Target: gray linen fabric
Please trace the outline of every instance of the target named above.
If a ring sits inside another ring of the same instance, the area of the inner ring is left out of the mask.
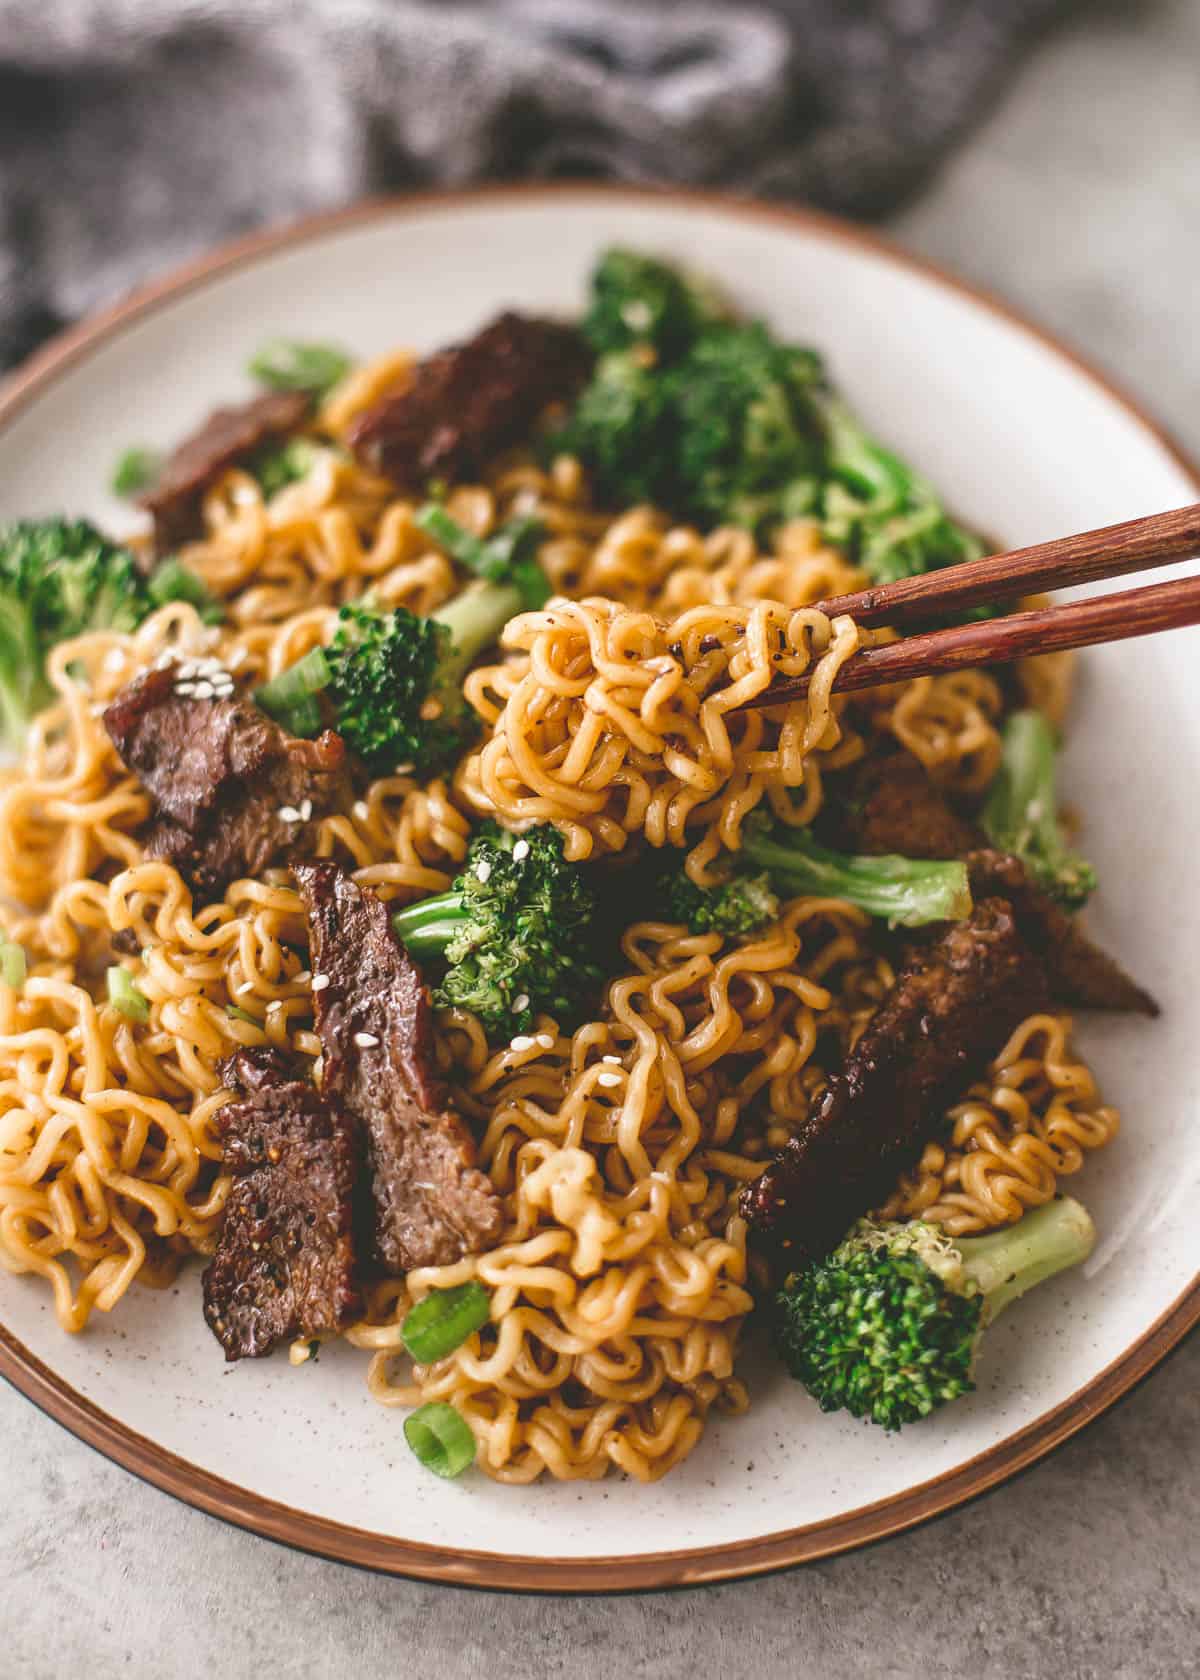
[[[191,254],[240,231],[388,189],[495,178],[582,174],[718,185],[874,214],[910,191],[984,102],[1022,46],[1070,0],[776,0],[774,5],[710,4],[679,0],[493,0],[493,4],[423,4],[413,0],[0,0],[0,367],[61,321],[79,315]]]

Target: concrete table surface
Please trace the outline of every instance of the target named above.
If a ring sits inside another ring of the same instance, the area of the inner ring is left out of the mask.
[[[1200,1631],[1200,1339],[1195,1336],[1129,1398],[1046,1462],[966,1509],[872,1549],[772,1578],[697,1591],[611,1600],[543,1600],[472,1593],[379,1578],[284,1550],[187,1509],[107,1463],[0,1382],[0,1673],[18,1680],[229,1677],[429,1674],[443,1680],[681,1676],[694,1665],[722,1676],[961,1680],[1145,1680],[1196,1673]],[[1194,0],[1137,4],[1093,6],[1042,46],[964,149],[892,230],[907,246],[997,290],[1114,371],[1200,457],[1200,354],[1196,307],[1200,238],[1200,10]]]

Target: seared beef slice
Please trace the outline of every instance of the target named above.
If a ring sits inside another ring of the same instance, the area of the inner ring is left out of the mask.
[[[752,1227],[785,1268],[827,1255],[856,1220],[887,1199],[899,1175],[915,1164],[926,1141],[937,1134],[944,1109],[961,1096],[1023,1018],[1046,1005],[1046,982],[1040,965],[1020,934],[1011,907],[999,898],[978,903],[969,919],[950,926],[936,943],[914,953],[811,1116],[763,1174],[745,1188],[741,1206]]]
[[[290,1077],[281,1058],[240,1052],[219,1065],[223,1080],[240,1095],[220,1110],[216,1119],[225,1165],[234,1175],[215,1254],[203,1277],[204,1315],[230,1361],[267,1354],[282,1341],[345,1328],[360,1312],[352,1218],[353,1191],[362,1163],[356,1123],[309,1084]]]
[[[387,1272],[400,1273],[419,1266],[448,1264],[497,1240],[503,1224],[502,1206],[491,1180],[477,1168],[474,1142],[462,1118],[451,1109],[433,1061],[431,1005],[419,972],[395,936],[386,906],[332,863],[293,866],[309,915],[316,1023],[323,1050],[322,1089],[362,1122],[373,1183],[376,1259]]]
[[[155,815],[142,840],[148,855],[169,860],[199,891],[215,896],[234,878],[258,875],[272,863],[302,852],[311,835],[311,823],[347,796],[342,738],[328,731],[313,742],[289,736],[247,699],[199,698],[178,692],[177,664],[147,672],[119,694],[103,714],[106,727],[121,758],[155,801]]]
[[[310,398],[303,392],[283,391],[267,393],[241,405],[216,409],[196,432],[179,445],[168,459],[156,484],[141,500],[141,504],[154,518],[156,552],[162,556],[179,544],[202,535],[201,509],[204,494],[228,468],[253,456],[261,447],[290,435],[303,424],[309,412]]]
[[[408,383],[364,412],[354,424],[349,438],[354,452],[365,465],[407,486],[420,487],[433,475],[452,479],[479,468],[491,455],[521,440],[549,401],[569,395],[584,377],[590,360],[584,342],[574,328],[509,312],[502,315],[468,341],[437,353],[418,364]]]

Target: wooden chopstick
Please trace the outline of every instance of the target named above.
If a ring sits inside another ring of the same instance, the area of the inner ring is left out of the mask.
[[[973,561],[934,572],[831,599],[819,605],[831,617],[849,613],[861,625],[901,625],[936,618],[953,617],[970,608],[1039,592],[1117,577],[1190,558],[1200,552],[1200,502],[1188,506]]]
[[[1111,642],[1200,623],[1200,578],[1200,574],[1098,597],[914,635],[889,644],[859,650],[840,667],[832,686],[835,692],[849,692],[921,676],[1007,662],[1028,656]],[[757,709],[789,703],[807,694],[810,673],[793,678],[780,678],[738,710]]]

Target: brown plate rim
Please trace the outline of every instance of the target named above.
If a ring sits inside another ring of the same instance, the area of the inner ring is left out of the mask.
[[[699,1585],[745,1577],[833,1555],[887,1537],[959,1505],[1031,1465],[1090,1422],[1146,1376],[1200,1319],[1200,1273],[1169,1308],[1113,1362],[1052,1410],[954,1469],[890,1498],[821,1521],[750,1540],[654,1554],[550,1560],[409,1542],[300,1511],[247,1490],[179,1457],[105,1413],[44,1364],[0,1323],[0,1375],[78,1437],[145,1481],[211,1515],[286,1545],[356,1566],[451,1585],[537,1593],[604,1593]],[[0,386],[0,429],[94,349],[165,304],[264,257],[373,220],[508,202],[641,199],[743,217],[849,244],[955,292],[1016,327],[1084,375],[1155,440],[1190,478],[1200,496],[1200,468],[1174,439],[1096,365],[989,293],[903,251],[888,240],[823,212],[744,200],[715,191],[618,184],[556,182],[499,185],[380,198],[253,234],[185,265],[50,341]]]

